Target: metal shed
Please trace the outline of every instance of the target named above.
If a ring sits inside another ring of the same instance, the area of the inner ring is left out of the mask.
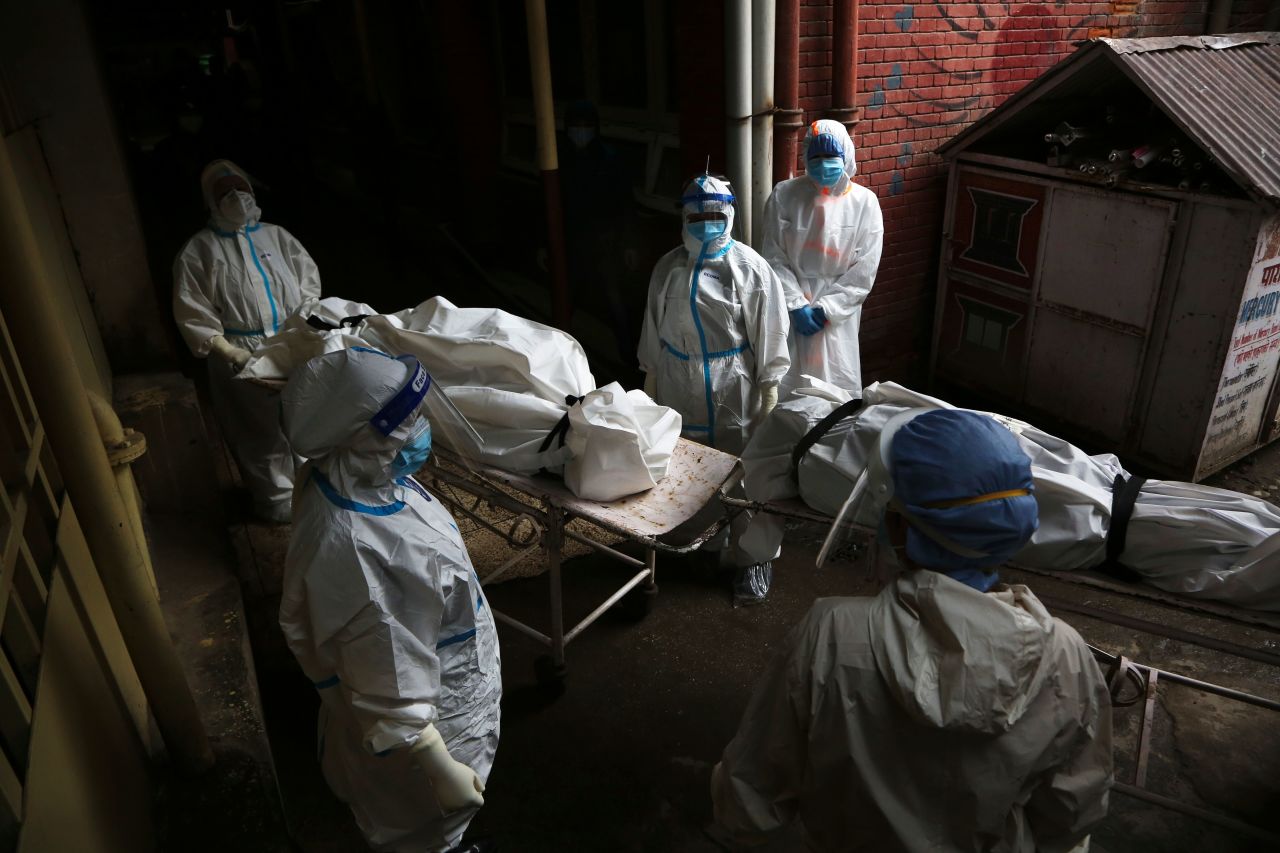
[[[939,150],[951,163],[933,343],[932,374],[1042,419],[1167,476],[1196,481],[1279,436],[1277,366],[1280,361],[1280,33],[1091,41]]]

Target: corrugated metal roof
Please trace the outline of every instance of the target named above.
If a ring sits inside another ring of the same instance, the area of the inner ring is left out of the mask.
[[[1225,36],[1137,39],[1101,39],[1114,55],[1114,59],[1193,140],[1207,150],[1228,173],[1248,191],[1280,203],[1280,33],[1253,33]]]

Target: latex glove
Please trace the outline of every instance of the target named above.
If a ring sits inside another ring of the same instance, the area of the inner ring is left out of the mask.
[[[759,388],[760,400],[760,416],[763,417],[768,415],[776,405],[778,400],[778,385],[775,384]]]
[[[803,336],[811,336],[822,329],[814,317],[812,306],[807,305],[790,311],[793,327],[797,333]]]
[[[647,395],[656,402],[656,375],[652,373],[646,373],[644,380],[644,390]]]
[[[478,808],[484,805],[484,784],[470,767],[453,759],[434,725],[429,723],[419,734],[418,740],[409,748],[410,756],[431,781],[440,807],[446,814],[465,808]]]
[[[215,355],[227,362],[237,371],[244,367],[251,357],[251,352],[230,344],[221,334],[210,338],[210,353]]]
[[[811,313],[813,318],[820,328],[824,328],[829,323],[824,310],[820,305],[812,306]]]

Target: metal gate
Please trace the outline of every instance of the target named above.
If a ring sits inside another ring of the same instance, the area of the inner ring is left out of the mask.
[[[0,492],[0,730],[0,851],[136,851],[153,847],[147,743],[152,741],[147,705],[56,464],[5,325],[0,316],[0,470],[4,488]]]

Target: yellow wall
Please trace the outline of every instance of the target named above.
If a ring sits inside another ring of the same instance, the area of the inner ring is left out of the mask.
[[[107,399],[111,400],[111,372],[97,324],[93,314],[67,232],[62,210],[44,162],[39,141],[33,127],[29,126],[3,139],[3,143],[18,179],[18,189],[26,205],[50,287],[60,312],[65,317],[64,328],[72,345],[82,377],[87,386]]]

